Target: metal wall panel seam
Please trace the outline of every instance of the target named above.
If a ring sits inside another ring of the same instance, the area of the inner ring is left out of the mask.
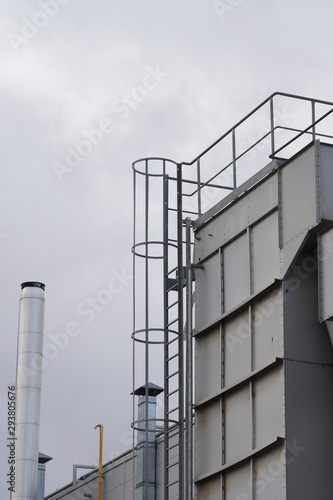
[[[249,269],[249,285],[250,295],[254,294],[253,293],[253,278],[254,280],[253,273],[253,261],[252,234],[252,230],[253,229],[248,226],[247,231],[248,245],[248,249]]]
[[[255,371],[254,370],[255,364],[255,337],[254,332],[253,311],[253,305],[251,302],[249,305],[249,317],[250,337],[250,353],[251,359],[250,364],[251,372]]]
[[[249,382],[250,405],[251,413],[251,435],[252,433],[251,440],[251,449],[254,450],[255,448],[255,441],[256,443],[255,436],[255,406],[254,408],[255,403],[253,381],[254,380],[250,379]]]
[[[281,172],[282,167],[280,165],[277,170],[278,186],[278,238],[280,251],[283,247],[283,217],[282,196],[282,170]]]
[[[219,249],[220,257],[220,269],[221,289],[221,313],[222,315],[225,311],[224,288],[224,258],[223,249],[221,248]]]
[[[225,463],[226,448],[225,437],[225,403],[223,395],[220,399],[221,413],[221,423],[222,427],[221,431],[222,441],[222,453],[221,462],[223,466]]]
[[[277,435],[276,439],[270,442],[266,445],[262,447],[252,450],[250,453],[238,460],[231,462],[220,467],[200,475],[194,479],[194,483],[199,483],[207,479],[220,474],[225,471],[229,470],[249,461],[250,459],[262,454],[271,449],[280,445],[285,442],[285,438]]]
[[[315,140],[315,172],[316,194],[316,221],[318,224],[321,220],[322,215],[321,192],[321,165],[320,142],[317,138],[317,140]]]
[[[285,362],[283,362],[282,371],[283,369],[282,384],[282,392],[283,410],[282,415],[283,413],[283,418],[282,422],[283,432],[285,437],[284,450],[284,457],[286,457],[286,446],[287,442],[286,427],[286,410],[285,412],[286,404],[286,392],[285,388],[286,374],[286,366]],[[285,466],[285,479],[284,483],[285,487],[285,500],[286,500],[287,496],[286,486],[287,482],[286,477],[286,463]]]
[[[258,378],[263,375],[268,371],[275,367],[279,364],[283,362],[283,358],[276,357],[275,360],[264,366],[253,371],[248,375],[231,385],[222,389],[218,392],[204,398],[195,403],[195,408],[197,409],[202,406],[203,406],[212,402],[223,395],[236,390],[247,383],[250,379]]]
[[[219,381],[221,382],[220,386],[222,390],[224,388],[225,380],[225,346],[224,333],[223,326],[221,323],[220,325],[219,331],[220,335],[220,349],[221,357],[220,362],[221,360],[220,367],[221,367],[220,374],[221,380]]]
[[[318,233],[317,240],[317,246],[318,258],[317,256],[318,264],[318,309],[319,321],[322,322],[324,321],[323,306],[323,256],[322,235]]]
[[[250,460],[250,472],[251,478],[250,476],[251,486],[251,500],[255,500],[256,488],[255,477],[256,479],[255,466],[253,456]]]
[[[224,416],[225,418],[224,407],[224,402],[223,398],[220,398],[220,418],[221,432],[220,461],[221,466],[223,466],[225,461],[225,434],[224,436],[225,428],[225,421]]]
[[[250,395],[251,417],[252,441],[251,445],[252,449],[255,449],[256,440],[255,431],[255,401],[253,384],[253,380],[251,377],[250,382]],[[252,307],[252,302],[249,305],[249,314],[250,336],[250,348],[251,362],[250,369],[252,374],[254,370],[254,341],[255,343],[254,334],[253,314]],[[252,467],[253,463],[251,466]]]
[[[225,320],[225,319],[237,314],[240,310],[244,308],[252,301],[259,298],[263,295],[269,291],[275,289],[273,288],[278,288],[277,285],[282,283],[282,280],[275,278],[273,282],[268,285],[264,288],[253,294],[236,306],[215,319],[201,327],[196,331],[194,332],[194,336],[196,336],[204,334],[206,330],[209,330],[218,325],[220,322]]]

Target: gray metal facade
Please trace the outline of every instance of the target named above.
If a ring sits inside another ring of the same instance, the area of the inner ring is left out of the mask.
[[[246,185],[223,202],[213,217],[202,221],[196,231],[195,262],[203,264],[205,269],[196,273],[196,420],[195,475],[198,499],[254,500],[260,498],[271,500],[332,498],[333,478],[330,472],[333,461],[333,350],[324,320],[332,318],[332,274],[333,236],[331,227],[333,222],[333,147],[315,142],[287,162],[274,161]],[[318,272],[317,239],[320,247]]]

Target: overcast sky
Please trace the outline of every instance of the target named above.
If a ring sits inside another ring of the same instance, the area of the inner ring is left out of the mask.
[[[1,0],[0,84],[1,190],[0,202],[1,330],[0,451],[0,498],[9,498],[5,477],[8,472],[7,425],[7,386],[15,384],[18,304],[21,283],[30,280],[46,283],[45,355],[46,363],[43,373],[40,450],[54,458],[47,466],[46,494],[72,481],[72,464],[98,464],[98,435],[93,426],[104,424],[104,462],[131,447],[132,391],[131,316],[132,292],[132,180],[131,161],[156,154],[180,161],[191,160],[218,137],[269,95],[278,90],[332,101],[332,3],[327,0],[224,0],[115,1],[110,0]],[[102,304],[93,301],[108,288],[113,298]]]

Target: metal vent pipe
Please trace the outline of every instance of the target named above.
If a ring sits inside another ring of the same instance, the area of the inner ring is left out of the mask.
[[[38,282],[26,282],[21,284],[21,291],[19,311],[18,343],[17,358],[16,387],[16,417],[15,436],[16,440],[15,461],[15,490],[11,495],[12,500],[37,500],[37,485],[39,437],[40,409],[43,355],[44,313],[44,306],[45,302],[44,293],[45,285]]]

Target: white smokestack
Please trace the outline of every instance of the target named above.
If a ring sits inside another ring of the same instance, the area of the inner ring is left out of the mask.
[[[41,395],[43,348],[44,318],[44,284],[37,282],[27,282],[21,284],[21,291],[19,313],[18,347],[17,356],[16,393],[16,420],[15,435],[16,439],[15,462],[15,490],[12,494],[12,500],[37,500],[37,483],[39,440],[40,407]]]

